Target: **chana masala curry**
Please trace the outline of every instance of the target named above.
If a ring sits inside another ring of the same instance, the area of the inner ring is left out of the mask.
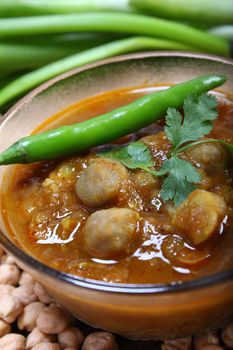
[[[133,134],[128,135],[110,144],[98,147],[69,158],[16,166],[9,188],[3,196],[3,207],[5,220],[11,229],[12,237],[26,252],[53,268],[83,277],[109,282],[126,283],[178,283],[216,273],[233,267],[233,177],[232,154],[224,145],[212,139],[223,140],[233,144],[233,103],[230,97],[217,92],[217,115],[204,137],[191,139],[199,141],[191,147],[172,154],[172,139],[175,143],[171,124],[169,120],[157,122]],[[88,119],[129,103],[143,95],[167,87],[152,86],[129,89],[123,89],[105,93],[80,102],[49,120],[35,132]],[[170,158],[170,171],[158,173]],[[169,112],[179,119],[178,112],[173,109]],[[180,110],[181,116],[185,117],[185,110]],[[141,162],[139,167],[134,164],[135,160]],[[195,129],[190,124],[188,130]],[[176,187],[176,193],[171,194]],[[188,101],[186,111],[188,115]]]

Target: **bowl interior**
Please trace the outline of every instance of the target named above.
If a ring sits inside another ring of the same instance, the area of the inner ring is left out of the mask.
[[[231,95],[233,91],[233,62],[213,56],[163,52],[165,53],[161,53],[135,54],[112,59],[73,70],[54,79],[36,89],[19,102],[6,114],[6,118],[0,127],[0,135],[1,141],[0,152],[22,137],[29,134],[46,119],[54,114],[83,99],[108,91],[120,88],[142,86],[157,84],[175,84],[195,77],[199,75],[212,73],[223,74],[227,76],[228,80],[220,90]],[[8,234],[2,216],[2,211],[0,211],[0,228],[6,237],[0,237],[0,241],[11,254],[16,255],[19,260],[29,259],[32,266],[39,267],[46,273],[54,274],[62,278],[66,275],[66,280],[72,283],[83,283],[90,287],[91,281],[87,281],[83,279],[65,274],[59,273],[52,269],[41,264],[30,258],[7,239],[6,238]],[[6,169],[13,169],[13,166],[0,167],[0,185],[3,191],[5,186],[7,186]],[[215,278],[215,282],[224,278],[233,277],[233,271],[229,271],[230,274],[223,273]],[[157,291],[162,291],[173,286],[157,286]],[[95,283],[95,287],[106,286],[104,283]],[[210,283],[212,279],[204,278],[203,283]],[[197,281],[197,286],[201,285],[200,281]],[[107,288],[115,288],[113,285]],[[191,283],[187,283],[188,288]],[[156,286],[150,286],[151,289]]]

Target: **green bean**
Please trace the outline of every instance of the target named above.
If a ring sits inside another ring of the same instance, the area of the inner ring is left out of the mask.
[[[165,40],[140,37],[136,37],[132,38],[124,39],[113,42],[73,55],[52,63],[39,69],[29,73],[12,82],[1,90],[0,91],[0,108],[14,99],[20,96],[24,93],[37,86],[41,83],[57,75],[84,64],[90,63],[99,59],[105,58],[120,54],[148,49],[153,50],[158,49],[193,50],[190,46]]]
[[[131,6],[137,9],[141,10],[146,11],[151,14],[152,13],[156,16],[177,20],[193,21],[209,23],[214,24],[222,24],[233,23],[233,0],[130,0]]]
[[[13,80],[14,80],[20,76],[21,76],[26,73],[25,72],[25,71],[16,72],[12,72],[0,71],[0,89],[7,85],[8,84]]]
[[[52,14],[61,14],[82,12],[97,11],[129,11],[128,0],[63,0],[23,0],[0,0],[0,11],[1,17],[29,16],[35,15]]]
[[[127,33],[157,37],[177,41],[191,45],[206,52],[228,56],[230,52],[229,44],[225,39],[213,36],[205,32],[182,24],[162,19],[149,17],[141,15],[120,13],[84,13],[79,14],[44,16],[19,18],[1,19],[0,24],[0,38],[13,36],[36,35],[41,34],[73,32],[83,32],[87,31],[104,32]]]
[[[144,96],[129,104],[97,117],[85,121],[81,123],[65,126],[34,135],[25,137],[21,139],[2,153],[0,155],[0,165],[16,163],[25,163],[58,158],[58,157],[76,154],[78,152],[96,146],[110,142],[118,138],[138,130],[153,122],[162,118],[165,114],[168,107],[181,108],[185,98],[190,94],[199,94],[210,90],[222,84],[226,81],[226,77],[219,75],[205,75],[189,81],[181,83],[167,89]]]
[[[208,32],[217,36],[222,37],[228,39],[233,39],[233,25],[227,25],[223,26],[220,26],[212,28],[209,29]]]
[[[97,33],[68,33],[68,34],[40,36],[35,38],[30,36],[20,38],[5,38],[0,41],[0,69],[9,72],[14,71],[18,71],[22,69],[35,69],[64,57],[84,51],[89,49],[109,42],[122,37],[123,36],[109,35],[105,35]]]
[[[30,34],[26,36],[14,37],[9,37],[1,38],[1,43],[8,43],[34,45],[39,45],[37,46],[44,45],[53,45],[51,46],[61,45],[64,47],[75,47],[78,42],[81,47],[86,49],[91,46],[98,45],[118,39],[125,37],[127,36],[122,34],[106,33],[78,32],[76,33],[53,34],[43,35],[45,34],[35,36]]]
[[[109,42],[110,38],[107,39],[103,38],[96,38],[96,40],[85,40],[74,42],[74,41],[59,43],[61,42],[56,42],[52,44],[46,43],[45,44],[36,42],[36,44],[16,42],[0,43],[0,64],[1,70],[12,71],[17,71],[23,69],[34,69],[50,63],[59,59],[73,54],[78,53],[99,45]],[[35,43],[35,37],[34,40]]]
[[[1,74],[0,72],[0,89],[5,87],[12,79],[11,80],[11,76],[9,72],[5,72],[9,74],[8,75],[6,74]],[[5,111],[6,110],[1,110],[0,113],[0,120],[2,116],[2,115]]]
[[[22,69],[31,69],[35,68],[40,67],[53,61],[67,56],[79,51],[77,46],[76,50],[73,48],[68,48],[48,46],[42,46],[19,44],[0,44],[0,65],[1,69],[5,69],[7,71],[14,71]]]

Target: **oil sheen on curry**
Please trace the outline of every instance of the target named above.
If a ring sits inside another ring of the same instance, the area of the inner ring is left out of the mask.
[[[163,161],[167,159],[171,146],[164,131],[164,122],[159,122],[113,143],[89,151],[71,158],[17,166],[10,186],[4,197],[5,220],[11,228],[13,239],[31,255],[53,268],[83,277],[110,282],[125,283],[171,283],[189,280],[216,273],[233,267],[233,233],[232,229],[233,207],[233,177],[232,156],[224,146],[219,143],[202,143],[181,153],[180,158],[189,161],[200,174],[202,179],[184,201],[178,207],[171,201],[163,201],[161,197],[162,178],[140,169],[129,169],[116,160],[99,156],[99,152],[138,140],[147,146],[152,157],[155,169],[159,169]],[[104,113],[134,100],[144,94],[163,88],[159,86],[112,91],[86,100],[73,106],[52,118],[35,132],[54,127],[81,121]],[[233,103],[226,95],[217,94],[219,116],[211,133],[204,138],[222,139],[233,144]]]

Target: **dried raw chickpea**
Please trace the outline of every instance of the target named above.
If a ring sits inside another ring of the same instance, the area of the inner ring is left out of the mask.
[[[35,293],[34,292],[34,288],[32,284],[27,284],[29,285],[23,285],[18,287],[14,289],[13,294],[13,295],[17,297],[23,305],[27,305],[37,300],[37,297]]]
[[[204,344],[201,349],[204,350],[224,350],[224,349],[223,347],[219,345],[209,344]]]
[[[39,301],[45,304],[48,304],[52,302],[52,299],[51,298],[47,293],[42,285],[36,282],[34,285],[34,292],[37,297]]]
[[[51,342],[55,342],[56,340],[56,336],[54,335],[50,335],[42,333],[37,327],[33,329],[31,333],[27,336],[25,348],[27,350],[31,349],[38,344]]]
[[[29,304],[24,307],[23,313],[19,316],[17,324],[18,324],[18,328],[21,330],[25,329],[30,332],[31,331],[36,327],[36,322],[39,315],[42,309],[46,307],[45,306],[43,303],[39,302],[34,302],[30,304]]]
[[[194,349],[197,350],[203,350],[203,346],[208,344],[209,345],[219,345],[219,341],[220,341],[219,337],[216,331],[209,331],[202,334],[198,335],[197,334],[194,338]]]
[[[0,299],[0,318],[9,323],[13,323],[22,312],[23,311],[23,307],[21,303],[18,298],[12,295],[3,295]]]
[[[180,338],[177,339],[169,340],[164,341],[164,342],[161,347],[162,350],[191,350],[192,346],[192,337],[190,336],[186,337]]]
[[[228,346],[232,348],[233,348],[233,322],[231,323],[225,327],[223,328],[221,336],[224,343]]]
[[[58,334],[58,341],[62,348],[63,349],[71,347],[72,348],[79,349],[80,345],[82,344],[84,340],[84,336],[83,334],[78,328],[74,327],[68,327],[62,332]]]
[[[115,340],[115,336],[110,333],[106,332],[95,332],[87,336],[82,347],[82,350],[118,350],[118,346]]]
[[[5,335],[11,332],[11,325],[8,323],[0,319],[0,338],[1,338]]]
[[[14,265],[15,263],[15,259],[11,256],[7,254],[4,254],[1,258],[1,264],[7,264]]]
[[[0,349],[3,350],[24,350],[25,337],[19,334],[12,333],[4,336],[0,339]]]
[[[37,326],[42,333],[49,334],[57,334],[63,331],[69,326],[70,322],[68,317],[67,316],[60,307],[55,304],[51,304],[51,305],[43,309],[40,313],[38,317],[36,322]]]
[[[33,279],[27,272],[23,271],[21,274],[19,282],[19,285],[32,284],[34,284],[35,283]]]
[[[12,295],[15,289],[15,287],[11,285],[5,284],[1,285],[0,286],[0,298],[4,295]]]
[[[6,264],[2,264],[4,265],[0,265],[0,284],[6,284],[13,285],[17,285],[19,281],[20,275],[20,271],[18,267],[14,265]]]
[[[34,346],[31,350],[61,350],[61,348],[59,344],[55,343],[51,343],[47,342],[48,343],[41,343]]]

